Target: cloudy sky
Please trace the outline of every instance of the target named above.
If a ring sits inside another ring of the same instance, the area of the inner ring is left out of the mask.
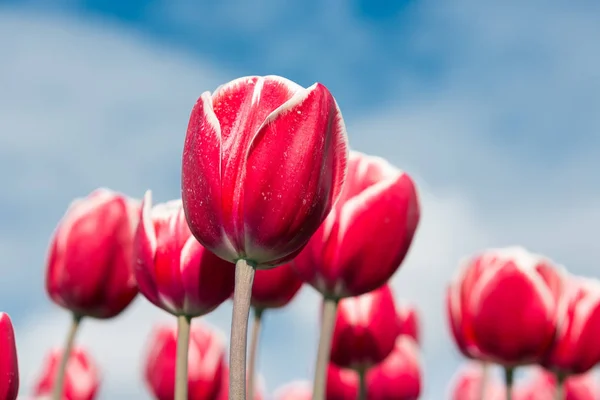
[[[398,298],[418,305],[424,324],[423,360],[426,389],[423,399],[440,399],[461,360],[448,337],[443,311],[443,291],[460,258],[483,247],[519,244],[545,254],[577,273],[600,277],[600,174],[600,55],[595,38],[600,37],[600,6],[597,2],[505,1],[491,5],[473,0],[460,0],[450,5],[440,1],[309,0],[285,3],[276,0],[203,2],[190,1],[37,0],[0,2],[0,173],[3,189],[0,195],[0,309],[9,312],[16,325],[21,362],[22,394],[27,394],[46,350],[63,342],[69,315],[49,302],[43,290],[44,260],[49,236],[71,200],[103,185],[140,198],[148,187],[158,202],[179,196],[180,158],[189,112],[200,93],[241,75],[280,74],[307,86],[318,80],[330,88],[338,100],[347,123],[351,144],[357,150],[385,157],[417,179],[422,201],[422,222],[408,258],[393,280]],[[128,311],[110,323],[84,322],[79,339],[100,362],[105,373],[101,399],[148,399],[139,373],[146,338],[156,320],[171,320],[140,297]],[[288,310],[267,315],[260,368],[269,391],[290,380],[311,378],[317,338],[317,297],[308,287]],[[206,319],[228,333],[230,306],[226,304]]]

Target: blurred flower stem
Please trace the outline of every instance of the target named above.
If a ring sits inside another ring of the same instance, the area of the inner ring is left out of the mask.
[[[506,400],[512,400],[513,385],[514,377],[514,367],[505,367],[505,373],[506,395]]]
[[[328,297],[324,297],[323,302],[322,320],[315,372],[313,392],[313,400],[325,400],[326,389],[327,369],[330,357],[332,338],[335,326],[337,308],[338,304],[338,299]]]
[[[246,356],[247,334],[248,323],[251,301],[252,286],[255,273],[255,266],[244,259],[241,259],[236,262],[235,273],[235,287],[234,291],[232,319],[230,342],[230,367],[229,400],[246,400]]]
[[[565,400],[566,397],[565,388],[564,382],[566,377],[562,374],[557,372],[556,377],[556,385],[555,396],[555,400]]]
[[[489,364],[486,362],[481,362],[481,379],[480,388],[479,399],[481,400],[485,400],[486,398],[486,388],[488,379],[489,371]]]
[[[364,368],[362,368],[358,371],[357,371],[359,379],[359,385],[358,400],[367,400],[367,384],[366,380],[367,370]]]
[[[262,308],[254,308],[254,315],[253,326],[251,334],[248,367],[248,399],[254,399],[255,381],[255,373],[257,361],[259,342],[261,330],[263,310]]]
[[[176,318],[178,323],[177,340],[176,369],[175,386],[175,400],[188,400],[188,354],[191,323],[191,318],[185,315],[180,315]]]
[[[83,317],[73,313],[71,323],[62,355],[52,393],[52,400],[61,400],[66,373],[66,369],[75,340],[76,335],[82,319]]]

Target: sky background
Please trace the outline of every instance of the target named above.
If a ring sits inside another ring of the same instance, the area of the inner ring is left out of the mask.
[[[600,53],[596,38],[600,37],[600,3],[593,1],[483,1],[308,0],[283,2],[275,0],[171,1],[43,0],[35,1],[0,1],[0,226],[0,309],[9,312],[15,323],[22,374],[21,394],[28,394],[46,350],[63,343],[69,314],[50,303],[43,289],[45,255],[49,237],[71,200],[102,185],[141,198],[146,189],[152,188],[156,202],[180,196],[180,159],[189,113],[200,94],[238,76],[278,74],[308,87],[317,80],[329,87],[341,106],[353,149],[384,157],[416,178],[422,202],[422,220],[409,256],[392,281],[399,300],[416,304],[422,315],[424,337],[422,353],[425,389],[422,399],[442,399],[461,359],[450,340],[444,317],[443,291],[461,258],[482,248],[518,244],[547,255],[576,273],[599,277],[600,245]],[[149,399],[139,372],[148,335],[156,321],[174,320],[140,298],[121,316],[109,322],[84,321],[78,341],[89,348],[104,370],[100,399]],[[288,309],[267,314],[259,367],[270,392],[290,380],[311,378],[318,331],[318,297],[307,287]],[[226,304],[205,319],[228,334],[230,304]]]

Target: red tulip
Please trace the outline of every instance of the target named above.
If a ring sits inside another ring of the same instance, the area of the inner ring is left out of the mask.
[[[398,336],[394,349],[390,355],[381,363],[368,372],[367,377],[367,388],[369,400],[415,400],[419,398],[421,390],[421,376],[418,345],[411,337],[405,336]]]
[[[273,396],[275,400],[312,400],[312,383],[307,381],[295,381],[282,386],[276,390]]]
[[[223,376],[226,371],[225,353],[226,349],[223,337],[207,325],[199,323],[192,323],[191,328],[188,357],[188,395],[190,399],[201,400],[217,400],[221,388]],[[176,353],[177,345],[177,326],[168,324],[157,327],[151,339],[145,365],[145,379],[151,391],[157,400],[170,400],[174,399]]]
[[[600,282],[592,279],[569,277],[567,281],[567,297],[559,319],[559,326],[556,340],[549,355],[543,364],[548,368],[566,375],[583,373],[592,368],[600,362],[600,343],[598,339],[600,335]]]
[[[17,351],[15,341],[15,336],[11,320],[8,314],[0,312],[0,399],[7,400],[16,400],[19,387],[19,377]]]
[[[356,296],[372,291],[387,282],[400,265],[407,252],[418,224],[420,212],[416,189],[411,178],[380,158],[367,156],[357,152],[351,152],[347,180],[340,200],[305,248],[294,261],[294,266],[302,278],[326,296],[333,298]]]
[[[502,249],[491,250],[471,260],[465,264],[449,288],[448,295],[448,309],[450,322],[456,342],[461,350],[468,356],[484,360],[489,360],[505,366],[515,366],[538,362],[549,349],[553,342],[556,332],[559,301],[562,289],[562,273],[552,265],[551,261],[528,252],[521,248],[514,247]]]
[[[302,281],[292,268],[290,264],[286,264],[277,268],[266,270],[260,270],[256,271],[252,287],[252,295],[251,300],[252,306],[258,309],[277,308],[282,307],[288,304],[296,294],[302,285]]]
[[[513,396],[515,400],[545,400],[555,398],[556,390],[556,380],[553,374],[543,370],[540,367],[526,383],[518,385]],[[585,373],[580,375],[574,376],[567,378],[564,384],[564,400],[594,400],[598,398],[597,394],[600,392],[594,373]]]
[[[67,364],[64,385],[62,395],[62,400],[92,400],[96,398],[100,383],[100,376],[99,371],[93,359],[85,349],[76,347],[71,352]],[[53,389],[60,362],[63,355],[63,349],[54,349],[48,355],[44,363],[43,369],[39,377],[34,386],[34,396],[46,396],[51,394]]]
[[[138,292],[133,272],[133,258],[132,245],[135,228],[138,220],[139,204],[124,196],[105,189],[98,189],[85,198],[74,201],[55,230],[51,243],[47,262],[46,289],[49,295],[54,302],[80,316],[89,316],[97,318],[110,318],[116,316],[128,306]]]
[[[155,305],[172,314],[196,317],[209,313],[230,297],[233,292],[235,271],[234,265],[221,259],[203,247],[191,234],[186,221],[181,202],[177,200],[152,207],[151,192],[147,191],[142,206],[142,215],[135,238],[135,250],[137,261],[135,272],[140,292]]]
[[[326,399],[329,400],[347,400],[356,399],[358,394],[359,384],[358,376],[355,371],[341,368],[332,363],[330,363],[327,370]]]
[[[414,339],[418,344],[420,339],[420,335],[419,320],[417,311],[414,307],[402,304],[396,306],[399,323],[400,330],[398,335],[405,335],[410,337]]]
[[[208,92],[203,93],[192,111],[184,146],[182,166],[182,195],[185,212],[193,234],[206,247],[222,258],[233,262],[243,258],[265,268],[290,261],[304,246],[325,218],[340,195],[347,167],[347,137],[341,113],[331,93],[320,83],[305,89],[284,78],[273,76],[239,78],[218,88],[212,95]]]
[[[485,380],[485,392],[482,392],[482,385],[484,377],[483,369],[481,365],[474,363],[469,363],[458,371],[451,389],[450,400],[506,400],[506,391],[504,383],[495,377],[488,374]],[[483,393],[483,399],[481,397]]]
[[[360,296],[342,299],[339,303],[332,341],[330,358],[333,363],[341,367],[359,370],[367,369],[382,361],[392,352],[399,329],[398,321],[392,291],[387,284],[380,288]]]

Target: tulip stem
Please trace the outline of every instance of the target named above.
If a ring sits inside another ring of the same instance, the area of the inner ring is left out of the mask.
[[[486,398],[486,388],[488,379],[489,371],[489,364],[486,362],[481,362],[481,375],[479,399],[481,400],[485,400]]]
[[[253,326],[251,334],[249,355],[248,368],[248,399],[254,399],[255,383],[255,372],[256,368],[259,343],[262,321],[262,316],[264,309],[260,308],[254,308],[254,315]]]
[[[564,387],[565,375],[557,372],[556,377],[556,383],[555,400],[565,400],[565,389]]]
[[[52,395],[52,400],[61,400],[62,396],[68,362],[75,340],[76,335],[82,319],[83,317],[73,313],[71,324],[67,336],[66,342],[64,347],[57,374],[56,379],[54,383]]]
[[[191,324],[191,318],[184,315],[179,315],[177,318],[178,325],[177,340],[176,367],[175,386],[175,400],[188,400],[188,354],[190,334]]]
[[[334,331],[335,325],[338,300],[334,298],[324,297],[323,302],[323,306],[321,328],[316,365],[313,392],[313,400],[325,400],[327,375],[327,369],[330,357],[332,336]]]
[[[246,400],[246,356],[248,321],[251,303],[252,286],[255,273],[255,266],[246,260],[240,259],[236,263],[232,319],[230,342],[229,400]]]
[[[514,377],[514,367],[505,367],[505,372],[506,394],[506,400],[512,400],[512,393]]]
[[[367,372],[366,369],[362,368],[361,369],[357,371],[359,379],[359,385],[358,400],[367,400],[367,387],[366,376]]]

